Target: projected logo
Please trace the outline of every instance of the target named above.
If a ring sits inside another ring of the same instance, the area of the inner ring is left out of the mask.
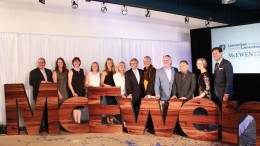
[[[223,52],[225,50],[226,46],[225,44],[222,44],[218,46],[222,49]]]

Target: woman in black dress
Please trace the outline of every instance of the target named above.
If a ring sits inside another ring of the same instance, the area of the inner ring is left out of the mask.
[[[198,58],[196,64],[197,68],[200,70],[201,74],[199,76],[198,81],[199,91],[199,95],[194,98],[204,98],[211,99],[211,95],[210,88],[211,90],[210,80],[210,76],[206,69],[207,65],[207,63],[205,59],[203,58]],[[195,128],[196,127],[200,130],[204,131],[215,130],[217,127],[215,125],[199,124],[195,124]],[[195,113],[201,115],[207,115],[207,111],[204,109],[199,108]]]
[[[75,57],[72,61],[74,68],[71,69],[68,74],[68,84],[73,97],[84,97],[85,92],[84,89],[84,85],[85,77],[83,69],[81,68],[80,67],[81,62],[79,58],[77,57]],[[73,111],[73,115],[75,122],[80,123],[81,119],[81,109],[84,107],[82,106],[77,106]]]
[[[210,76],[206,69],[207,65],[207,63],[205,59],[203,58],[198,58],[196,64],[198,69],[200,70],[201,74],[199,76],[198,80],[199,92],[199,96],[195,97],[196,98],[206,98],[211,99],[210,86]]]
[[[105,63],[104,69],[101,74],[101,86],[106,87],[111,87],[115,86],[115,84],[113,78],[114,73],[115,75],[115,68],[114,63],[112,58],[107,58],[106,62]],[[117,104],[116,100],[114,96],[110,97],[112,96],[106,96],[107,104],[108,105],[113,105]],[[111,124],[113,124],[113,117],[112,115],[108,115],[107,118],[107,122]]]

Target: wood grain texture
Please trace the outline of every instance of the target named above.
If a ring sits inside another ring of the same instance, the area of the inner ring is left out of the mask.
[[[33,112],[32,109],[29,103],[29,101],[25,91],[24,86],[23,84],[5,84],[5,91],[7,115],[7,134],[11,135],[19,133],[18,128],[17,108],[16,103],[19,105],[20,111],[23,117],[24,121],[28,134],[39,134],[39,130],[41,125],[44,109],[46,101],[47,100],[49,101],[48,108],[48,120],[49,128],[48,132],[51,134],[59,132],[58,109],[57,84],[42,84],[40,85],[38,94],[34,110]]]
[[[228,101],[230,102],[223,102],[222,107],[222,113],[223,111],[222,120],[222,141],[224,142],[233,144],[238,145],[239,121],[243,116],[245,116],[249,115],[253,117],[256,122],[256,145],[259,146],[260,146],[260,102],[247,102],[241,105],[237,108],[237,102],[233,101]]]
[[[88,102],[88,99],[84,97],[73,97],[64,101],[61,105],[59,111],[59,119],[60,123],[64,129],[65,129],[70,132],[75,133],[88,133],[89,131],[89,125],[88,123],[80,124],[75,122],[73,118],[73,109],[78,106],[87,106]]]
[[[163,124],[161,112],[159,108],[158,102],[158,100],[156,105],[156,99],[151,99],[155,101],[154,102],[151,106],[150,104],[150,110],[154,127],[156,136],[168,137],[172,137],[173,132],[175,128],[176,124],[179,114],[179,112],[183,102],[182,100],[177,100],[173,99],[169,100],[169,104],[167,113],[165,121]]]
[[[120,114],[120,110],[118,105],[101,105],[100,103],[101,96],[121,96],[121,91],[120,87],[89,87],[88,90],[88,97],[89,117],[89,131],[93,133],[122,133],[122,125],[114,125],[102,124],[101,119],[101,115],[103,114],[107,114],[111,115],[115,114]]]
[[[161,112],[159,103],[157,99],[151,99],[143,98],[141,102],[140,108],[137,121],[136,121],[131,103],[131,99],[127,98],[122,98],[118,100],[120,104],[121,111],[123,115],[123,118],[126,123],[128,133],[135,134],[144,134],[144,131],[148,116],[149,111],[150,111],[155,131],[155,136],[171,137],[173,133],[178,116],[180,108],[182,104],[182,101],[178,100],[170,100],[167,114],[166,119],[164,124],[162,114]]]
[[[221,113],[217,105],[212,101],[208,99],[203,98],[199,98],[197,99],[193,99],[186,102],[182,107],[180,111],[179,118],[180,125],[185,134],[189,137],[193,139],[202,140],[218,140],[218,130],[207,132],[197,130],[193,125],[194,124],[206,124],[221,125]],[[202,108],[206,110],[208,114],[207,116],[205,115],[193,115],[194,110],[198,108]]]

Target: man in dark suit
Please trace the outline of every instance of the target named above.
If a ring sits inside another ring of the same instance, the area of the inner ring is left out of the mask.
[[[152,64],[151,63],[151,58],[149,56],[145,56],[143,60],[144,68],[144,84],[145,94],[145,98],[149,98],[151,96],[155,96],[154,85],[155,80],[156,70]]]
[[[151,64],[152,62],[150,57],[149,56],[145,56],[143,60],[144,70],[144,88],[145,98],[150,98],[155,97],[154,85],[155,81],[156,70],[152,64]],[[149,113],[146,125],[146,130],[147,130],[152,133],[154,132],[153,124],[152,121],[151,114]]]
[[[39,58],[37,63],[38,65],[38,67],[30,72],[29,82],[32,87],[33,85],[33,97],[35,104],[36,102],[37,96],[39,87],[41,83],[49,83],[53,82],[52,75],[52,71],[49,69],[45,68],[45,65],[46,63],[44,58]],[[42,121],[43,121],[42,124],[40,132],[41,131],[47,131],[48,127],[47,128],[48,123],[47,112],[47,107],[45,103],[44,115]]]
[[[141,101],[141,97],[142,99],[144,95],[143,74],[143,70],[137,68],[138,64],[138,60],[135,58],[134,58],[130,60],[130,64],[131,68],[130,70],[126,71],[125,76],[125,84],[127,97],[132,99],[133,107],[134,105],[134,110],[136,118],[137,118],[138,113]]]
[[[173,99],[179,99],[184,100],[186,101],[191,99],[195,91],[196,87],[196,75],[192,73],[188,70],[188,63],[186,60],[182,60],[181,62],[180,60],[180,72],[176,73],[174,77],[174,81],[173,85],[172,96]]]
[[[215,66],[214,75],[214,88],[215,98],[219,100],[218,103],[221,106],[222,101],[226,101],[231,100],[231,97],[233,93],[233,68],[231,63],[227,60],[222,57],[222,48],[218,47],[216,47],[212,49],[212,51],[213,57],[216,62]]]
[[[41,83],[48,83],[53,82],[52,77],[52,71],[49,69],[45,68],[45,65],[46,63],[44,58],[39,58],[37,63],[38,65],[39,66],[30,72],[29,82],[32,87],[33,85],[33,98],[36,103],[36,100],[38,92],[39,87]]]

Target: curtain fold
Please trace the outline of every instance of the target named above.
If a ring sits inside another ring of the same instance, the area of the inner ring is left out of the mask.
[[[178,67],[179,65],[179,61],[184,59],[191,63],[191,57],[190,42],[186,41],[182,42],[162,41],[126,39],[114,38],[83,37],[73,36],[44,35],[36,34],[6,33],[0,33],[0,50],[1,48],[0,58],[0,124],[6,124],[4,89],[4,84],[11,83],[24,83],[26,91],[32,105],[32,89],[29,83],[29,72],[33,69],[37,67],[37,59],[43,56],[46,60],[46,68],[53,70],[55,66],[55,62],[58,57],[63,57],[69,69],[73,67],[71,61],[76,56],[81,59],[81,68],[83,68],[86,74],[90,69],[91,63],[95,61],[99,62],[101,72],[103,69],[106,58],[109,57],[113,59],[116,67],[119,61],[125,61],[128,70],[130,67],[129,62],[131,58],[137,58],[139,62],[139,68],[143,69],[143,56],[150,56],[155,67],[158,68],[162,66],[162,55],[168,54],[172,56],[173,62],[173,66]]]

